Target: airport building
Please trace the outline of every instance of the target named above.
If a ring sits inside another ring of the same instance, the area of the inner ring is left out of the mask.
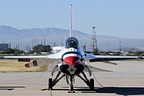
[[[56,46],[52,48],[53,53],[59,53],[57,52],[61,51],[61,49],[65,46]]]
[[[6,49],[7,49],[9,44],[5,43],[1,44],[0,45],[0,51],[2,51]]]

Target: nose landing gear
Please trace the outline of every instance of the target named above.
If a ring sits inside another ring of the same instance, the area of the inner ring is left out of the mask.
[[[75,93],[75,91],[73,89],[74,79],[74,75],[71,75],[70,78],[69,90],[68,93]]]

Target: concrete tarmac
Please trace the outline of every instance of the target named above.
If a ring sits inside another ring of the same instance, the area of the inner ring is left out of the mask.
[[[144,96],[144,61],[135,60],[131,61],[132,60],[128,61],[113,61],[112,62],[117,64],[118,65],[109,64],[111,63],[102,62],[98,62],[87,64],[93,67],[91,67],[91,68],[93,72],[91,77],[88,76],[88,78],[94,78],[95,80],[95,90],[90,92],[89,88],[80,78],[76,77],[74,87],[75,93],[68,93],[68,88],[69,88],[65,81],[64,77],[58,84],[54,86],[54,90],[47,90],[48,78],[51,77],[50,71],[44,72],[27,72],[21,73],[23,72],[14,73],[16,72],[8,73],[0,73],[0,96],[83,96],[111,96],[140,96]]]

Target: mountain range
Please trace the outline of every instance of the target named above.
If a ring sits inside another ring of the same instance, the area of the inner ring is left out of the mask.
[[[65,45],[65,42],[66,40],[69,36],[69,30],[66,29],[56,28],[49,27],[45,28],[39,28],[23,29],[19,29],[9,26],[1,25],[0,28],[0,43],[10,43],[12,47],[18,47],[25,50],[30,48],[35,45],[40,44],[45,44],[53,46],[61,45]],[[121,45],[122,48],[135,48],[144,49],[144,39],[132,39],[116,37],[106,36],[96,35],[97,41],[97,45],[100,50],[106,50],[119,49]],[[92,44],[91,35],[83,32],[73,30],[73,36],[77,38],[80,42],[80,47],[84,46],[84,44],[89,51],[90,49]]]

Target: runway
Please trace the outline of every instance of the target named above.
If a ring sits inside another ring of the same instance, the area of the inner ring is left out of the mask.
[[[50,91],[51,90],[47,90],[47,82],[49,77],[51,77],[50,70],[46,72],[27,72],[21,73],[23,72],[15,73],[16,72],[8,73],[0,73],[0,96],[89,96],[119,96],[137,96],[139,95],[144,96],[144,61],[140,61],[136,60],[130,61],[126,60],[128,61],[112,61],[118,65],[114,65],[103,62],[98,62],[92,63],[89,65],[93,67],[92,68],[93,73],[91,77],[87,76],[90,78],[94,78],[95,80],[95,89],[94,91],[90,91],[86,84],[80,79],[76,76],[75,81],[74,87],[75,93],[68,93],[68,86],[65,81],[65,78],[60,81],[55,87],[54,85],[54,90]],[[48,67],[50,68],[54,65],[52,65]]]

